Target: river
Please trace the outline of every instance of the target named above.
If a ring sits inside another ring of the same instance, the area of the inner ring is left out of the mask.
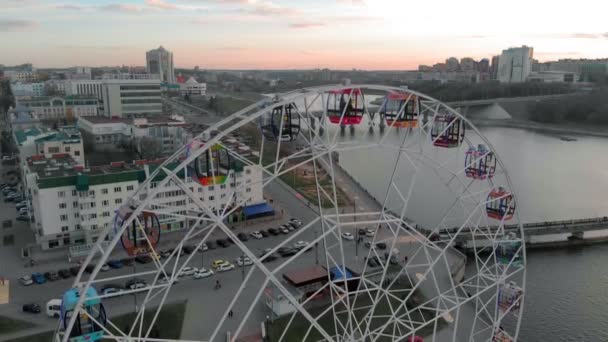
[[[577,141],[565,142],[558,137],[520,129],[484,127],[480,131],[493,145],[505,164],[517,195],[519,213],[522,222],[529,222],[592,217],[608,215],[608,156],[608,139],[576,136]],[[604,263],[608,250],[608,244],[572,249],[530,251],[528,255],[526,291],[527,295],[520,337],[520,341],[608,341],[608,265]],[[389,167],[383,168],[382,164],[390,165],[395,160],[375,153],[366,156],[371,162],[361,164],[359,155],[345,153],[340,155],[340,163],[372,194],[382,196],[387,187],[379,180],[390,176]],[[566,239],[563,235],[542,238],[557,240]],[[354,134],[367,134],[362,129]],[[594,235],[607,233],[597,232]]]

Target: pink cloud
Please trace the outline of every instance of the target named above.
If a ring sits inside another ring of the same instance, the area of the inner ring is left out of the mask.
[[[110,4],[99,7],[101,9],[100,10],[112,12],[134,13],[140,12],[143,10],[139,7],[134,5],[128,4],[118,4],[114,3],[116,4]]]
[[[250,13],[262,16],[288,15],[296,15],[300,13],[297,9],[292,8],[288,7],[284,7],[274,4],[270,2],[255,4],[253,8],[249,11]]]
[[[148,6],[160,9],[171,10],[176,10],[177,8],[176,4],[169,3],[163,0],[146,0],[145,2]]]
[[[326,26],[326,24],[321,22],[299,22],[295,23],[290,23],[289,26],[290,28],[299,29],[313,28],[322,27]]]

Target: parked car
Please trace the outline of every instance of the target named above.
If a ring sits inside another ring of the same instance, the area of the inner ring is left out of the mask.
[[[265,257],[262,262],[264,263],[269,262],[271,262],[279,258],[278,257],[276,254],[270,254]],[[261,253],[260,258],[264,257],[266,254],[270,253],[272,249],[271,248],[267,248]]]
[[[215,273],[211,270],[209,270],[205,268],[200,268],[193,276],[195,279],[199,279],[208,277],[213,275]]]
[[[170,257],[170,256],[172,252],[172,250],[162,250],[164,251],[160,251],[159,254],[161,258],[166,258]]]
[[[367,258],[366,261],[368,266],[371,267],[378,267],[380,264],[373,258]]]
[[[207,245],[207,243],[202,243],[201,247],[198,250],[198,252],[202,253],[203,252],[208,250],[209,249]]]
[[[41,309],[39,305],[34,303],[29,303],[31,304],[24,304],[22,307],[22,311],[25,312],[37,314],[41,312]]]
[[[367,228],[365,231],[365,236],[370,237],[374,237],[375,233],[375,230],[373,229]]]
[[[172,274],[170,273],[165,274],[167,275],[163,275],[159,277],[158,283],[161,284],[166,284],[170,282],[172,278]],[[176,278],[172,280],[173,282],[173,284],[175,284],[179,282],[178,278]]]
[[[237,237],[240,241],[244,241],[242,242],[248,241],[248,239],[247,234],[241,232],[241,233],[238,234]]]
[[[279,231],[283,234],[289,234],[289,230],[286,228],[282,227],[278,229],[280,230]]]
[[[17,211],[21,210],[23,208],[27,208],[27,203],[22,202],[18,202],[20,203],[17,203],[15,207]]]
[[[262,236],[263,237],[265,238],[269,236],[270,235],[267,231],[263,230],[260,230],[259,232]]]
[[[133,265],[134,261],[134,259],[132,258],[123,258],[122,260],[121,258],[121,263],[125,266],[129,266]]]
[[[216,269],[217,272],[223,272],[231,270],[235,268],[236,267],[232,264],[228,262],[226,262],[224,263],[219,265]]]
[[[180,271],[178,275],[179,277],[190,276],[197,272],[198,270],[197,268],[193,267],[187,267],[189,266],[185,267]]]
[[[253,264],[252,260],[248,257],[247,256],[243,257],[238,257],[235,261],[238,266],[248,266]]]
[[[101,266],[100,270],[103,272],[105,272],[110,270],[110,266],[106,264],[105,264]]]
[[[378,249],[385,250],[387,247],[386,243],[382,242],[378,242],[377,244],[376,242],[376,246]]]
[[[45,272],[44,275],[45,278],[50,281],[55,281],[60,279],[60,278],[57,272],[51,271],[47,272]]]
[[[58,271],[58,275],[63,279],[66,279],[71,277],[72,275],[69,269],[62,269]]]
[[[361,228],[362,229],[358,229],[358,235],[360,236],[364,236],[366,234],[366,230]]]
[[[213,250],[217,248],[217,247],[216,243],[212,241],[208,241],[207,243],[206,241],[207,247],[211,250]]]
[[[279,249],[278,253],[283,257],[287,257],[295,255],[298,251],[298,249],[288,247],[288,248],[283,249]]]
[[[100,290],[101,294],[104,295],[109,295],[123,292],[124,290],[122,287],[122,286],[115,284],[105,284]]]
[[[251,236],[256,239],[262,239],[263,237],[263,236],[259,231],[255,231],[251,233]]]
[[[80,267],[78,266],[72,266],[74,267],[70,267],[69,270],[71,274],[71,275],[75,276],[79,273]]]
[[[294,244],[294,248],[300,250],[308,246],[309,243],[306,241],[299,241]]]
[[[230,244],[228,240],[222,239],[218,239],[217,238],[216,243],[223,248],[226,248],[230,246]]]
[[[136,257],[135,256],[135,261],[141,264],[147,264],[153,261],[153,259],[148,255],[140,255]]]
[[[59,318],[61,314],[61,308],[62,300],[60,299],[52,299],[47,302],[46,307],[46,313],[48,317],[57,318]]]
[[[107,262],[108,266],[114,269],[119,269],[123,267],[123,263],[119,260],[111,260]]]
[[[213,268],[217,268],[220,265],[224,263],[227,263],[227,261],[221,259],[217,259],[212,262],[212,266]]]
[[[195,247],[190,245],[185,245],[187,246],[183,246],[182,251],[187,254],[191,254],[193,251],[194,253]]]
[[[302,223],[299,219],[293,218],[292,218],[288,221],[291,223],[293,223],[297,225],[298,227],[302,225]]]
[[[269,234],[275,236],[280,234],[279,230],[275,228],[270,228],[267,230]]]
[[[144,280],[138,279],[131,279],[125,284],[125,288],[132,290],[137,289],[143,288],[147,286],[147,284]]]
[[[43,274],[36,272],[31,275],[32,280],[37,284],[44,284],[47,280],[44,276]]]
[[[30,217],[27,215],[20,215],[16,217],[16,220],[19,221],[29,222],[30,221]]]
[[[345,232],[341,234],[342,238],[349,241],[354,240],[354,236],[350,233],[349,232]]]
[[[364,246],[367,248],[371,248],[371,242],[369,241],[365,241]]]
[[[24,286],[29,286],[33,284],[35,282],[31,279],[33,278],[29,275],[26,275],[19,278],[19,282]]]
[[[94,270],[95,266],[93,265],[87,265],[85,268],[85,272],[91,274]]]

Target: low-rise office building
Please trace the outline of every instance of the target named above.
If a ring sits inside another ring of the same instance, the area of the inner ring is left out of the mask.
[[[30,156],[39,155],[50,158],[57,154],[68,154],[78,165],[84,165],[85,157],[83,142],[80,132],[74,127],[62,127],[57,130],[48,129],[44,127],[14,130],[13,135],[14,140],[19,152],[19,157],[20,161],[26,161]]]
[[[91,116],[96,116],[98,113],[98,99],[90,97],[83,97],[69,96],[67,97],[35,97],[19,99],[18,103],[31,109],[39,120],[45,121],[46,120],[66,120],[70,121],[80,117]]]

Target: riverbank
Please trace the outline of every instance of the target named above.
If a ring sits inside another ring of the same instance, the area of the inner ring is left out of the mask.
[[[524,129],[547,134],[553,135],[557,137],[561,135],[571,135],[588,136],[608,138],[608,128],[601,127],[597,128],[579,126],[551,124],[541,123],[525,120],[503,120],[481,119],[473,119],[472,122],[476,127],[498,127]]]

